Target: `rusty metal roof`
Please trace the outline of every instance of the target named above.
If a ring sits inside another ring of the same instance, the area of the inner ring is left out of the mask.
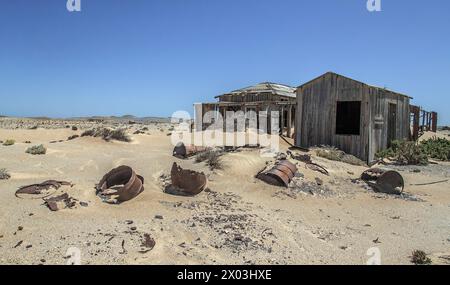
[[[232,91],[228,93],[218,96],[216,96],[216,98],[224,95],[240,95],[263,93],[271,93],[275,95],[277,95],[289,97],[296,97],[295,90],[296,92],[296,88],[286,85],[275,83],[268,82],[264,82],[255,85]]]

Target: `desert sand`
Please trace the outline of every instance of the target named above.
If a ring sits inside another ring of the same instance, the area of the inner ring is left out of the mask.
[[[34,121],[24,119],[25,123],[17,124],[18,119],[1,118],[0,140],[13,139],[17,142],[11,146],[0,145],[0,168],[7,168],[12,178],[0,181],[0,264],[66,264],[68,260],[68,248],[80,248],[82,264],[365,264],[370,257],[366,254],[370,248],[376,247],[381,251],[381,264],[409,264],[412,250],[422,250],[428,253],[434,264],[448,264],[450,259],[450,182],[421,186],[411,185],[450,179],[450,163],[444,162],[423,166],[394,167],[405,178],[405,198],[376,193],[363,183],[352,183],[367,167],[350,165],[317,157],[310,151],[313,161],[328,169],[330,176],[305,168],[304,163],[294,160],[305,183],[315,184],[318,177],[324,184],[308,189],[289,189],[268,185],[254,177],[271,159],[260,156],[258,149],[240,149],[223,155],[224,169],[211,171],[204,163],[195,163],[194,157],[183,161],[172,156],[173,146],[168,135],[171,125],[167,123],[147,123],[148,131],[142,134],[133,134],[134,130],[142,128],[141,124],[128,126],[132,142],[105,141],[99,138],[85,137],[67,141],[68,137],[96,124],[81,121],[48,123],[35,129],[26,129]],[[106,204],[95,193],[95,186],[106,172],[120,165],[128,165],[145,178],[145,191],[134,199],[119,205]],[[67,193],[88,205],[52,212],[44,205],[42,199],[18,198],[13,194],[21,186],[41,182],[50,179],[71,181],[74,187],[61,187],[56,193]],[[209,178],[208,190],[194,197],[180,197],[164,193],[161,176],[169,174],[173,162],[179,163],[182,167],[204,172]],[[140,251],[143,234],[148,234],[157,242],[153,250],[144,253]],[[44,144],[48,152],[44,155],[31,155],[24,152],[28,146]],[[64,126],[68,124],[80,126],[76,132]],[[281,151],[286,152],[289,146],[281,140]]]

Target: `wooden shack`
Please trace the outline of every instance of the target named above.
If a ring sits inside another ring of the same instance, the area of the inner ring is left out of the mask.
[[[264,82],[255,85],[240,89],[221,95],[215,97],[219,102],[195,104],[195,128],[198,130],[203,130],[209,127],[210,124],[204,122],[203,117],[208,111],[215,111],[220,114],[225,122],[227,111],[245,111],[243,112],[253,111],[258,114],[263,111],[267,111],[267,120],[268,132],[271,133],[270,127],[271,117],[271,111],[278,111],[279,132],[289,137],[293,136],[297,101],[296,98],[295,88],[281,84],[268,82]],[[257,120],[257,126],[260,126],[260,118],[258,115]]]
[[[377,152],[388,147],[393,140],[400,139],[409,139],[410,133],[410,96],[391,91],[385,88],[375,87],[335,73],[329,72],[302,85],[297,88],[297,108],[295,128],[295,146],[306,148],[314,146],[327,145],[336,147],[367,162],[373,161]]]

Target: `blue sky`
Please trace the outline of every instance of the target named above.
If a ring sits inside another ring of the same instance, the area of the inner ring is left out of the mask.
[[[0,0],[0,114],[19,116],[43,116],[64,117],[94,115],[170,116],[176,110],[192,111],[193,102],[214,101],[214,96],[236,89],[264,81],[276,82],[297,86],[327,71],[333,71],[365,82],[408,94],[414,98],[414,103],[440,113],[440,124],[450,124],[450,0],[382,0],[382,12],[368,13],[365,0],[113,0],[81,0],[82,12],[68,13],[65,0]]]

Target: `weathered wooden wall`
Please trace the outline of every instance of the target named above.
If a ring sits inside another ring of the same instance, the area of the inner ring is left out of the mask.
[[[397,118],[396,120],[395,139],[399,139],[408,140],[410,132],[410,108],[409,106],[410,98],[385,90],[377,88],[369,88],[368,89],[371,118],[371,124],[369,130],[369,146],[368,161],[374,160],[376,152],[387,148],[389,143],[388,140],[388,129],[389,107],[390,103],[396,105]]]
[[[363,83],[332,73],[327,73],[322,76],[301,86],[297,91],[297,101],[296,134],[295,141],[296,145],[305,148],[313,146],[326,145],[334,146],[346,152],[354,155],[365,161],[372,161],[377,151],[387,147],[387,120],[389,103],[397,104],[396,139],[408,138],[409,132],[409,97],[378,88],[372,87]],[[361,101],[360,135],[336,135],[336,115],[337,101]],[[375,118],[378,123],[375,127]]]

